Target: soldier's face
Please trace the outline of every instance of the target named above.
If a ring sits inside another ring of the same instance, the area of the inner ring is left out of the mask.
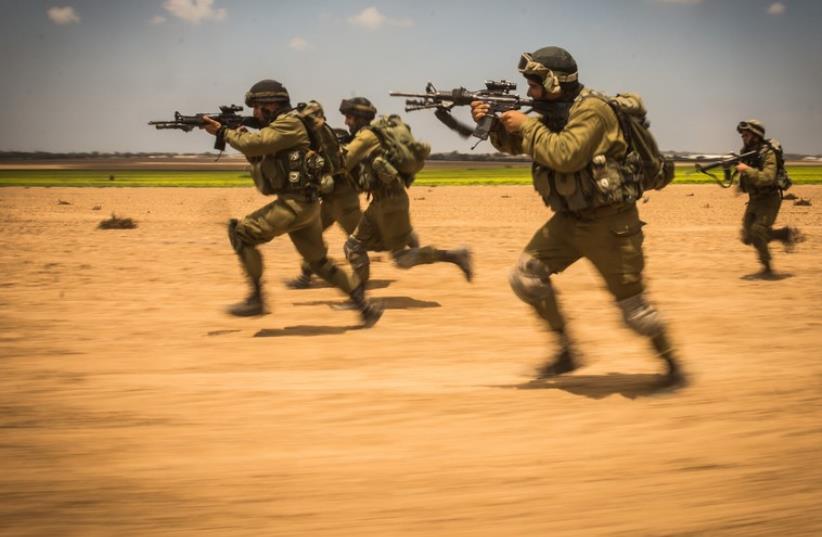
[[[260,103],[254,105],[254,112],[253,114],[256,119],[261,122],[267,122],[268,119],[274,116],[278,106],[276,103]]]
[[[553,100],[554,97],[550,96],[543,86],[541,84],[531,80],[527,80],[528,88],[527,95],[531,98],[537,100]]]
[[[749,131],[746,130],[741,132],[741,137],[744,145],[747,146],[752,145],[758,137]]]
[[[350,114],[345,114],[345,125],[349,128],[349,132],[354,133],[361,125],[361,119],[357,117]]]

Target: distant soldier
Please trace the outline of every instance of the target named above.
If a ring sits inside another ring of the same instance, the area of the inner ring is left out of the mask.
[[[776,139],[765,139],[765,127],[760,121],[752,119],[738,123],[737,130],[741,136],[743,143],[742,153],[756,151],[756,155],[737,165],[736,169],[740,174],[739,189],[749,194],[749,201],[742,221],[741,238],[744,244],[753,245],[757,252],[762,267],[761,271],[753,276],[764,279],[772,279],[777,277],[773,271],[768,243],[774,240],[781,241],[788,252],[793,251],[795,244],[804,240],[803,234],[795,227],[784,227],[776,229],[772,227],[778,214],[782,199],[782,192],[791,185],[785,169],[782,147]]]
[[[249,132],[242,129],[232,130],[209,118],[204,128],[244,154],[251,164],[252,177],[258,190],[265,195],[277,195],[274,201],[241,219],[230,219],[228,226],[229,239],[251,284],[251,293],[246,300],[229,308],[227,312],[239,316],[261,315],[265,312],[261,281],[263,270],[262,256],[256,247],[282,234],[288,234],[295,247],[312,271],[348,295],[360,313],[364,326],[373,326],[381,316],[382,310],[366,301],[363,282],[346,272],[327,257],[327,246],[323,243],[318,188],[326,171],[321,147],[315,147],[309,134],[310,124],[291,106],[288,92],[282,84],[273,80],[262,80],[252,86],[246,95],[245,104],[254,109],[254,115],[262,127],[258,132]]]
[[[399,153],[406,154],[406,161],[417,160],[416,167],[421,168],[430,149],[427,145],[411,140],[410,131],[397,115],[375,119],[376,110],[367,98],[359,97],[343,101],[339,107],[353,138],[345,147],[345,167],[357,176],[362,189],[369,193],[371,201],[356,229],[345,244],[345,255],[362,282],[370,278],[370,263],[367,251],[389,251],[397,267],[407,269],[416,265],[443,262],[453,263],[459,267],[467,280],[471,281],[473,272],[470,252],[466,249],[442,250],[429,246],[419,247],[411,224],[409,199],[406,188],[413,179],[413,175],[403,171]],[[412,147],[404,146],[408,142]]]
[[[665,385],[681,384],[684,378],[660,315],[646,299],[642,273],[644,267],[642,223],[635,203],[640,193],[639,180],[626,158],[629,148],[614,110],[601,95],[586,89],[578,82],[577,63],[565,49],[546,46],[533,53],[522,53],[519,68],[529,85],[528,96],[539,101],[540,117],[529,117],[516,110],[503,113],[491,133],[491,142],[501,151],[512,154],[528,154],[533,160],[532,172],[535,188],[555,213],[531,239],[509,279],[516,296],[530,305],[556,335],[560,348],[555,357],[539,368],[537,378],[548,378],[575,370],[580,366],[551,282],[552,275],[563,271],[582,257],[588,259],[603,277],[620,310],[626,325],[639,334],[647,337],[666,366]],[[472,116],[478,122],[489,113],[488,103],[472,102]]]

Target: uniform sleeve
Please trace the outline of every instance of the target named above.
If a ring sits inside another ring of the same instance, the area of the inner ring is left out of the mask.
[[[583,105],[571,113],[568,123],[561,132],[553,132],[535,118],[531,118],[524,123],[521,131],[523,152],[530,155],[536,162],[562,173],[571,173],[581,170],[591,162],[607,133],[608,127],[598,104]]]
[[[367,129],[361,129],[354,138],[354,139],[345,146],[345,170],[350,171],[356,167],[375,150],[379,147],[379,141],[375,134]]]
[[[765,187],[775,185],[777,173],[777,159],[776,152],[772,149],[768,149],[763,164],[762,170],[752,169],[743,172],[744,177],[748,183],[756,187]]]
[[[281,117],[269,125],[255,132],[242,132],[235,130],[225,130],[225,141],[235,149],[241,152],[247,157],[262,156],[279,152],[294,147],[305,146],[309,144],[307,132],[299,119],[291,117]]]
[[[518,134],[507,133],[500,121],[495,121],[490,133],[490,141],[493,146],[501,152],[513,155],[518,155],[523,153],[522,144],[522,137]]]

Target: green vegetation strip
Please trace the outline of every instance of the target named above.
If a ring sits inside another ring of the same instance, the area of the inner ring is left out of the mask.
[[[71,170],[0,170],[0,186],[57,187],[249,187],[254,184],[247,173],[239,171],[189,171],[133,170],[112,172]],[[531,182],[530,169],[526,167],[476,167],[467,166],[463,168],[428,168],[418,174],[415,185],[424,186],[471,185],[525,185]],[[788,172],[795,184],[822,184],[822,166],[788,166]],[[677,166],[675,183],[701,184],[714,182],[711,178],[694,170],[691,166]]]

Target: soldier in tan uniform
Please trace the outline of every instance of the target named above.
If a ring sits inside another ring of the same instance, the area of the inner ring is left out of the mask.
[[[362,216],[362,212],[360,206],[359,191],[351,175],[346,173],[334,176],[330,191],[320,193],[320,217],[323,233],[336,222],[346,235],[350,236],[356,228]],[[287,287],[294,289],[307,289],[311,287],[312,275],[313,273],[308,262],[302,261],[301,272],[299,276],[286,282]]]
[[[356,229],[345,244],[344,248],[347,259],[362,281],[367,281],[370,276],[370,263],[367,251],[389,251],[397,267],[407,269],[416,265],[443,262],[453,263],[459,267],[467,280],[471,281],[473,272],[470,252],[466,249],[443,250],[428,246],[420,247],[411,224],[409,199],[403,178],[398,175],[387,174],[378,169],[382,148],[379,138],[370,125],[377,111],[367,98],[358,97],[342,101],[340,109],[353,138],[344,148],[345,167],[357,177],[361,186],[372,198]]]
[[[804,240],[803,234],[796,228],[787,226],[776,229],[772,227],[778,214],[782,199],[782,190],[788,186],[781,146],[777,140],[765,138],[765,127],[760,121],[752,119],[738,123],[737,130],[741,136],[743,143],[742,153],[757,151],[756,156],[738,165],[736,169],[740,176],[739,188],[749,194],[749,199],[742,223],[741,236],[742,242],[747,245],[753,245],[757,252],[762,267],[761,271],[751,277],[766,279],[776,278],[771,262],[772,257],[767,244],[775,240],[782,242],[787,252],[792,252],[795,244]]]
[[[528,96],[540,101],[542,117],[530,117],[518,111],[504,112],[492,131],[491,142],[501,151],[512,154],[527,154],[533,159],[532,172],[535,188],[555,214],[536,233],[526,247],[510,278],[511,287],[520,299],[531,305],[557,337],[560,348],[556,357],[539,368],[537,378],[547,378],[571,371],[580,366],[550,276],[561,272],[581,258],[587,258],[598,270],[621,311],[625,324],[638,334],[648,337],[666,367],[665,384],[680,384],[684,379],[659,313],[646,299],[642,276],[644,264],[642,223],[635,206],[641,189],[624,162],[628,148],[620,129],[616,115],[607,102],[582,86],[577,79],[577,64],[569,53],[559,47],[545,47],[531,54],[523,53],[518,68],[528,81]],[[490,109],[486,103],[476,102],[471,104],[473,117],[478,122]],[[598,169],[607,173],[609,181],[595,180]]]
[[[263,195],[277,195],[274,201],[241,219],[230,219],[228,227],[229,238],[251,283],[252,291],[246,300],[229,308],[227,312],[239,316],[261,315],[265,312],[262,289],[263,262],[257,246],[287,233],[299,253],[314,272],[349,296],[359,310],[365,327],[377,322],[382,313],[381,309],[367,302],[364,295],[364,285],[356,276],[348,274],[327,257],[327,247],[323,241],[317,190],[321,179],[323,159],[319,158],[311,144],[306,124],[292,108],[287,90],[276,80],[264,80],[255,84],[246,95],[246,105],[254,108],[254,116],[263,127],[257,132],[250,132],[243,129],[232,130],[209,118],[204,128],[244,154],[250,163],[255,186]]]

